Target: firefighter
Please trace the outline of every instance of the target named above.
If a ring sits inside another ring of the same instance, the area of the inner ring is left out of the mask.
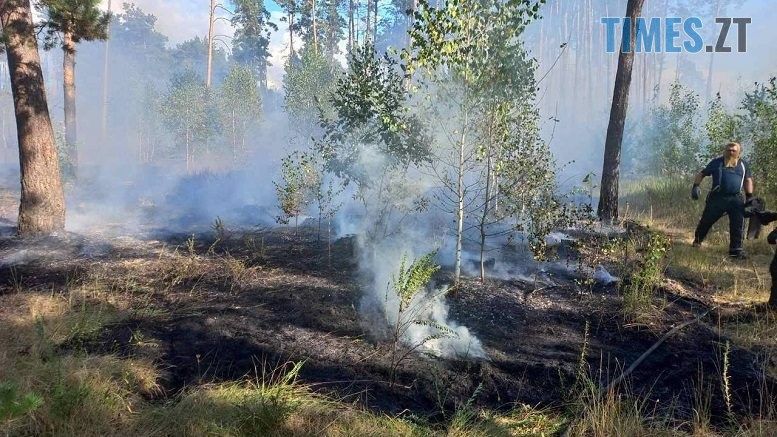
[[[749,165],[741,156],[741,144],[732,141],[725,146],[723,155],[713,160],[695,176],[691,195],[694,200],[699,200],[701,192],[700,184],[706,176],[712,176],[712,188],[707,197],[704,211],[696,229],[693,243],[694,247],[700,247],[711,227],[724,215],[728,215],[729,221],[729,256],[736,259],[745,259],[746,255],[743,249],[743,242],[745,218],[745,203],[753,197],[753,182]]]

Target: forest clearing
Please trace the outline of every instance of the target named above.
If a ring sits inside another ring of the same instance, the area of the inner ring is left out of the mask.
[[[777,433],[777,264],[775,260],[777,176],[777,82],[768,33],[773,12],[760,0],[607,1],[515,0],[283,0],[178,1],[0,0],[4,53],[0,68],[0,427],[2,435],[432,436],[769,436]]]

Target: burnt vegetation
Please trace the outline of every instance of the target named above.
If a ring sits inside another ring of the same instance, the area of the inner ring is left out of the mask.
[[[696,2],[496,0],[397,1],[285,0],[270,4],[260,0],[211,1],[201,36],[183,41],[158,31],[158,17],[134,4],[112,5],[92,0],[8,0],[0,3],[6,78],[0,78],[0,372],[0,433],[8,435],[392,435],[576,435],[774,435],[777,431],[777,317],[766,301],[772,248],[763,240],[747,241],[749,260],[728,259],[722,225],[715,226],[701,249],[690,243],[701,203],[685,203],[692,175],[730,141],[741,141],[766,204],[776,199],[777,81],[765,77],[743,92],[714,94],[714,54],[704,75],[693,60],[654,52],[604,55],[605,35],[595,27],[599,16],[718,16],[742,1]]]

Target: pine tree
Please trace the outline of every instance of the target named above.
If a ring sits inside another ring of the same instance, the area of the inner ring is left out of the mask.
[[[55,141],[50,119],[31,8],[29,0],[5,0],[0,3],[0,18],[11,80],[17,126],[21,176],[21,198],[18,222],[18,230],[21,235],[44,234],[63,229],[65,221],[65,208]]]
[[[271,32],[278,30],[277,26],[270,21],[270,13],[266,8],[263,0],[232,0],[235,10],[231,22],[236,29],[233,41],[233,47],[232,57],[238,63],[251,69],[258,80],[262,89],[267,89],[267,68],[272,65],[268,60],[271,56],[268,49],[271,36]]]
[[[45,29],[45,48],[50,49],[56,46],[60,46],[64,52],[63,63],[65,138],[69,147],[76,151],[74,159],[77,165],[77,131],[76,108],[75,72],[76,56],[76,45],[82,41],[103,40],[108,38],[107,32],[110,19],[110,14],[99,9],[100,0],[42,0],[39,7],[43,12],[45,17],[42,24]]]

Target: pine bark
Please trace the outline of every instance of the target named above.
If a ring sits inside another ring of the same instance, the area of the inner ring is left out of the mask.
[[[352,52],[354,45],[354,13],[354,0],[349,0],[348,19],[348,43],[347,48],[349,57]]]
[[[76,90],[75,77],[76,55],[76,49],[71,32],[63,32],[63,85],[64,107],[65,137],[68,149],[72,154],[71,158],[76,169],[78,168],[77,129],[76,106]]]
[[[318,42],[317,19],[317,0],[311,0],[312,4],[312,26],[313,40],[314,52],[318,53]]]
[[[628,52],[621,47],[616,75],[612,104],[606,137],[598,213],[598,218],[606,223],[618,219],[619,177],[621,150],[625,121],[628,108],[628,101],[633,69],[636,19],[641,13],[644,0],[628,0],[626,16],[631,18],[631,22],[629,38],[630,43]]]
[[[110,58],[110,38],[105,40],[104,49],[103,81],[102,100],[101,129],[101,134],[100,138],[102,147],[104,147],[107,142],[108,109],[108,96],[109,90],[110,68],[109,60]],[[111,0],[108,0],[108,11],[111,12]],[[107,33],[110,33],[110,27],[109,25]]]
[[[17,127],[21,176],[21,198],[18,221],[18,231],[21,236],[47,234],[64,229],[65,219],[65,205],[56,146],[48,108],[34,25],[33,25],[30,0],[5,0],[0,3],[0,20],[6,37],[5,41]]]

